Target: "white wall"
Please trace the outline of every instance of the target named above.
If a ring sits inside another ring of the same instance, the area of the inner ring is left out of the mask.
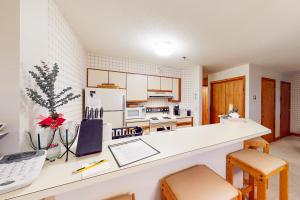
[[[288,77],[281,73],[274,70],[268,69],[266,68],[253,65],[250,65],[250,101],[249,99],[250,107],[250,118],[260,123],[261,121],[261,80],[264,76],[266,78],[275,79],[276,81],[276,114],[275,118],[276,120],[275,133],[275,137],[279,137],[280,135],[280,82],[283,81],[289,81]],[[253,99],[254,94],[256,96],[256,100]]]
[[[280,137],[280,81],[289,81],[287,76],[279,72],[269,69],[251,64],[247,64],[241,66],[235,67],[222,71],[208,75],[209,87],[210,89],[210,82],[220,80],[242,76],[246,76],[246,99],[245,114],[246,118],[249,118],[258,122],[261,123],[261,81],[262,77],[274,79],[276,80],[276,120],[275,137]],[[256,96],[256,99],[253,97]],[[209,96],[210,99],[210,95]]]
[[[0,51],[0,78],[1,82],[0,87],[1,98],[0,111],[0,122],[4,122],[7,124],[9,132],[10,132],[8,136],[0,141],[0,153],[9,153],[13,152],[18,151],[19,135],[18,136],[19,124],[19,119],[18,117],[20,101],[19,94],[20,94],[19,87],[19,69],[20,64],[19,60],[20,54],[20,49],[19,45],[20,41],[19,31],[20,27],[20,4],[19,0],[0,0],[0,34],[1,32],[0,42],[1,46]]]
[[[182,68],[178,67],[168,67],[162,66],[155,64],[147,63],[134,60],[127,58],[117,58],[89,53],[88,58],[88,62],[87,67],[93,68],[110,70],[127,72],[148,74],[153,75],[160,75],[165,76],[178,77],[182,79],[182,98],[179,104],[180,108],[187,109],[191,109],[192,113],[195,117],[194,121],[196,125],[198,124],[200,115],[202,108],[198,106],[201,100],[197,99],[203,94],[199,93],[200,81],[202,81],[202,66],[194,66]],[[167,106],[176,104],[174,103],[169,103],[166,99],[160,98],[162,99],[150,99],[145,103],[140,105],[151,106],[153,107],[158,106]]]
[[[34,65],[39,65],[41,60],[47,61],[48,51],[47,43],[48,37],[48,0],[21,0],[20,15],[20,63],[21,63],[20,70],[20,90],[21,106],[19,115],[20,121],[19,135],[20,141],[19,146],[23,149],[27,144],[27,138],[26,131],[32,131],[32,126],[37,122],[33,121],[41,114],[44,114],[43,110],[38,106],[33,103],[26,95],[26,87],[36,88],[35,84],[31,79],[28,73],[28,70],[32,70]]]
[[[11,133],[0,145],[0,152],[5,153],[27,149],[28,145],[26,131],[32,131],[37,124],[37,118],[41,115],[49,115],[48,111],[33,103],[26,95],[25,91],[26,87],[36,88],[34,81],[29,77],[28,70],[32,70],[34,65],[39,65],[40,61],[44,61],[51,65],[58,63],[60,71],[56,86],[58,91],[59,90],[68,86],[73,86],[73,93],[78,94],[82,94],[86,81],[86,52],[77,37],[56,6],[53,0],[6,0],[1,2],[0,10],[1,36],[0,40],[1,46],[0,55],[1,75],[1,81],[0,90],[2,95],[0,108],[1,116],[0,121],[7,122]],[[64,114],[66,119],[79,121],[82,116],[82,97],[61,108],[57,111]]]
[[[292,83],[291,90],[291,132],[300,134],[300,74],[299,72],[294,74],[293,74],[290,79],[291,83]]]
[[[214,73],[208,75],[208,86],[209,90],[208,94],[208,98],[210,98],[210,84],[211,82],[221,80],[228,79],[236,77],[245,76],[246,80],[246,84],[245,101],[245,117],[248,118],[249,118],[249,92],[250,84],[249,79],[250,81],[249,74],[249,64],[244,64],[244,65],[233,67],[229,69]],[[210,99],[208,102],[208,113],[210,113]]]

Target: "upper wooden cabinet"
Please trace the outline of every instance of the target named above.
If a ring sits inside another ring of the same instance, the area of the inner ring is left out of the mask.
[[[172,91],[173,87],[172,88],[173,83],[172,82],[172,78],[161,77],[161,90],[170,91]]]
[[[97,85],[106,84],[108,83],[118,85],[120,88],[125,89],[126,87],[126,78],[127,74],[122,72],[118,72],[110,71],[95,69],[88,69],[87,72],[87,87],[97,87]]]
[[[148,90],[160,90],[161,88],[161,77],[157,76],[148,76]]]
[[[97,87],[97,85],[100,85],[104,83],[108,83],[108,71],[106,71],[95,69],[88,69],[87,72],[87,86],[90,87]]]
[[[122,72],[111,71],[107,70],[95,69],[87,68],[87,87],[97,87],[97,85],[105,84],[109,83],[110,84],[114,84],[118,86],[122,89],[127,89],[127,101],[136,103],[141,102],[146,102],[148,98],[148,91],[164,91],[173,93],[173,98],[168,100],[171,102],[181,102],[181,79],[179,78],[164,77],[151,75],[138,74]]]
[[[168,101],[175,102],[180,102],[181,100],[181,79],[179,78],[172,78],[172,88],[173,98]]]
[[[126,75],[128,74],[121,72],[116,72],[110,71],[109,74],[109,83],[117,85],[122,89],[125,89],[126,87]]]
[[[128,72],[127,77],[127,102],[143,102],[147,101],[147,75],[135,74],[129,74]]]

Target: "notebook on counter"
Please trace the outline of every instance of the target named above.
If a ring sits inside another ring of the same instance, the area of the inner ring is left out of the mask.
[[[111,152],[119,167],[122,167],[147,158],[156,155],[160,153],[159,151],[141,139],[137,139],[131,140],[124,142],[120,143],[111,145],[108,146]]]

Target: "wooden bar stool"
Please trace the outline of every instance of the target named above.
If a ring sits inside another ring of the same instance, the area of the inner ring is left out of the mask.
[[[106,200],[135,200],[135,194],[122,194],[124,195],[119,195],[114,197],[103,199]]]
[[[258,137],[244,141],[244,149],[254,149],[259,150],[257,149],[262,148],[263,152],[269,154],[270,149],[269,144],[266,140],[261,137]],[[249,178],[245,172],[243,172],[243,183],[246,184],[244,185],[249,184],[250,181]]]
[[[256,138],[255,138],[244,141],[244,149],[255,149],[262,148],[264,153],[270,154],[269,153],[270,149],[269,146],[269,142],[268,142],[264,139],[262,137],[258,137]]]
[[[220,176],[210,169],[204,165],[199,165],[177,172],[162,179],[161,184],[161,199],[164,200],[212,200],[222,199],[231,200],[241,200],[242,196],[240,191],[227,182]]]
[[[249,193],[249,200],[253,200],[255,195],[254,194],[254,179],[257,183],[257,200],[266,200],[267,196],[267,184],[268,178],[272,176],[280,173],[280,200],[288,200],[288,164],[284,161],[280,159],[253,149],[245,149],[232,153],[227,156],[227,181],[233,185],[233,168],[237,167],[249,174],[250,178],[250,182],[248,186],[241,189],[244,198]]]

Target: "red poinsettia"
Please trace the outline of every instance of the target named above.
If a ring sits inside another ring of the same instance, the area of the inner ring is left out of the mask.
[[[56,129],[62,125],[65,120],[66,119],[64,119],[62,114],[56,114],[56,113],[48,117],[44,117],[42,116],[40,117],[41,121],[37,123],[42,127],[50,127],[52,129]]]

